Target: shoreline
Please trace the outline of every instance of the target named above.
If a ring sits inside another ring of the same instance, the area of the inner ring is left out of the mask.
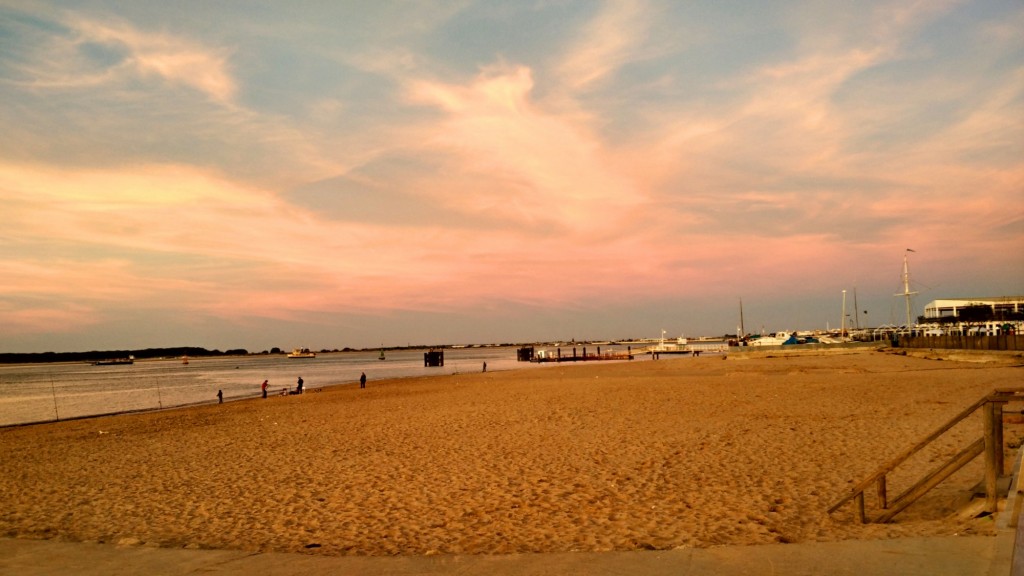
[[[297,376],[302,375],[308,387],[316,388],[355,380],[364,371],[371,380],[477,371],[485,361],[492,372],[507,369],[536,368],[540,365],[522,366],[508,349],[481,352],[451,352],[446,366],[425,367],[421,355],[414,353],[396,354],[385,362],[380,362],[376,354],[341,354],[301,360],[264,357],[201,359],[184,366],[176,361],[143,361],[130,366],[97,367],[77,364],[24,365],[20,367],[0,366],[0,426],[36,422],[51,422],[86,416],[161,409],[175,406],[198,405],[215,401],[218,390],[222,390],[225,402],[251,397],[259,392],[261,381],[268,380],[273,391],[294,386]]]
[[[987,521],[956,517],[981,468],[974,462],[886,526],[853,523],[851,509],[829,516],[823,511],[889,455],[904,449],[980,396],[1016,378],[1011,367],[945,362],[867,351],[858,354],[749,358],[733,363],[718,357],[556,366],[543,370],[511,370],[371,381],[365,390],[349,382],[300,396],[262,398],[0,429],[9,457],[0,463],[0,490],[13,496],[7,512],[0,512],[0,536],[156,546],[306,553],[319,555],[484,554],[696,548],[733,545],[987,533]],[[923,473],[949,445],[943,444],[910,465],[912,473]],[[973,436],[973,428],[953,431],[951,443]],[[895,475],[892,490],[908,478]]]

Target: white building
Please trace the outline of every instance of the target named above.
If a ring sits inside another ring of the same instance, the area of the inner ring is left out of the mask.
[[[1000,318],[1000,312],[1007,314],[1024,312],[1024,296],[1010,296],[1006,297],[970,298],[935,300],[926,305],[924,311],[925,323],[917,327],[924,330],[924,335],[961,334],[997,335],[1009,331],[1016,333],[1024,333],[1024,321],[1012,319],[1006,320]],[[940,319],[958,318],[961,309],[971,306],[986,306],[992,309],[994,319],[979,324],[965,325],[959,322],[950,325],[948,320],[941,324]]]
[[[967,298],[934,300],[924,307],[924,319],[933,319],[959,316],[959,310],[966,307],[983,305],[992,307],[993,313],[1004,312],[1016,313],[1024,311],[1024,296],[1007,296],[1003,297]]]

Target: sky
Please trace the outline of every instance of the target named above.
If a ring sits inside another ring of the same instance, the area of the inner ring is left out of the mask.
[[[260,350],[615,339],[735,334],[742,304],[746,332],[837,328],[846,309],[850,324],[874,326],[904,321],[902,259],[908,258],[915,319],[931,299],[1024,295],[1024,4],[1018,0],[960,1],[492,1],[76,1],[0,0],[0,353],[188,346]]]

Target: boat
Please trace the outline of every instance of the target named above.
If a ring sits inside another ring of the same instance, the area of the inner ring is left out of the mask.
[[[287,355],[288,358],[316,358],[316,353],[312,351],[308,348],[295,348],[292,352]]]
[[[107,365],[130,365],[134,363],[134,356],[129,356],[125,358],[118,358],[101,360],[92,362],[92,365],[96,366]]]
[[[763,336],[751,338],[748,342],[747,346],[780,346],[784,344],[789,340],[791,335],[787,332],[777,332],[773,335],[769,336]]]

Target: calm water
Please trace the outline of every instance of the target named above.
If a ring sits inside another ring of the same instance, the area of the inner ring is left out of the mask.
[[[361,352],[320,354],[314,359],[289,359],[283,356],[264,356],[194,359],[186,366],[179,359],[138,361],[132,365],[95,366],[84,363],[62,363],[0,366],[0,425],[27,423],[136,410],[146,410],[202,403],[216,402],[217,391],[222,389],[225,402],[259,396],[262,380],[269,380],[269,393],[275,393],[286,387],[294,389],[298,376],[302,377],[307,389],[357,382],[361,372],[366,372],[369,387],[378,379],[480,372],[485,361],[488,371],[516,369],[541,369],[555,365],[517,362],[515,348],[445,349],[445,365],[441,367],[423,367],[423,350],[389,352],[385,361],[378,360],[378,352]],[[617,351],[615,347],[602,347],[603,352]],[[572,350],[563,348],[563,354]]]

